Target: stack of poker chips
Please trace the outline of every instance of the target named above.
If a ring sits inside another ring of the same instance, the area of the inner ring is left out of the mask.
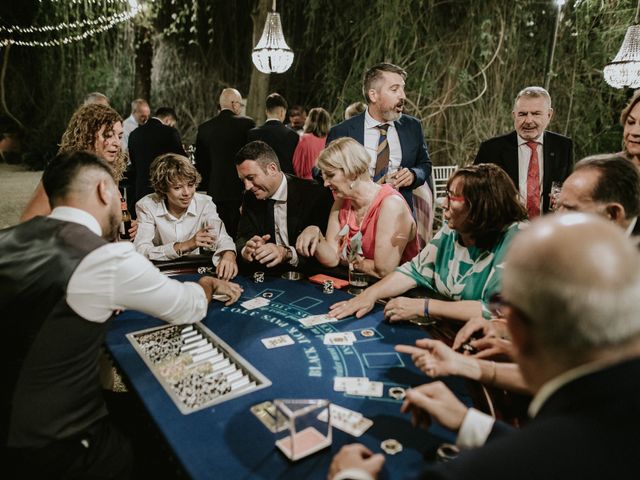
[[[325,280],[323,283],[323,293],[328,294],[332,294],[334,291],[334,285],[332,280]]]

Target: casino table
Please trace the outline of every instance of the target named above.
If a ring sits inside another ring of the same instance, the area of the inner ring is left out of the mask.
[[[219,478],[325,478],[333,455],[346,443],[360,442],[375,452],[381,452],[380,443],[392,437],[402,444],[404,450],[394,455],[386,455],[386,463],[380,478],[415,478],[429,455],[442,443],[455,440],[451,433],[434,423],[428,431],[411,427],[410,416],[400,413],[401,400],[390,397],[387,389],[399,386],[405,388],[432,381],[414,367],[409,356],[395,352],[393,346],[399,343],[411,344],[428,335],[417,326],[409,323],[391,324],[384,322],[382,308],[379,304],[362,320],[351,317],[341,321],[306,328],[297,321],[304,316],[326,313],[332,303],[351,297],[339,289],[330,294],[323,293],[322,286],[304,280],[296,281],[267,276],[263,283],[255,283],[251,278],[239,277],[235,279],[245,290],[237,304],[226,307],[220,302],[212,302],[202,323],[231,347],[271,382],[270,386],[186,415],[182,414],[127,338],[127,333],[164,325],[162,321],[138,312],[128,311],[116,317],[107,336],[107,347],[131,388],[139,397],[187,475],[194,479]],[[375,423],[361,437],[357,438],[334,428],[332,446],[295,462],[289,461],[274,444],[275,437],[249,409],[254,405],[279,398],[292,399],[327,399],[338,405],[360,412]],[[354,396],[333,390],[334,376],[366,377],[384,383],[383,397]],[[353,345],[324,345],[324,333],[351,330],[357,338]],[[466,381],[453,378],[443,380],[466,405],[473,402]],[[292,345],[267,350],[260,339],[287,334],[296,342]],[[269,291],[271,304],[248,311],[240,306],[241,302],[264,294]],[[177,277],[184,281],[197,279],[197,274]],[[366,337],[360,333],[364,329],[372,330],[374,335]]]

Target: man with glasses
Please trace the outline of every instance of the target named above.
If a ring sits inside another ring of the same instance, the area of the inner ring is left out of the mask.
[[[429,424],[431,419],[458,433],[458,439],[469,432],[467,424],[472,417],[479,417],[483,428],[473,430],[468,447],[486,445],[460,454],[455,460],[430,467],[423,476],[430,479],[598,478],[633,478],[637,477],[638,427],[640,420],[640,319],[637,312],[640,295],[640,256],[620,228],[598,217],[579,213],[550,216],[537,221],[515,238],[507,254],[503,285],[501,310],[506,318],[514,343],[516,360],[527,384],[535,394],[529,408],[532,422],[517,432],[485,415],[466,407],[440,382],[433,382],[407,391],[402,410],[412,413],[418,424]],[[348,478],[371,479],[380,471],[385,458],[358,444],[345,447],[334,459],[328,477],[334,480]]]
[[[225,88],[222,92],[219,99],[220,113],[199,126],[196,139],[195,162],[198,170],[202,177],[202,186],[212,198],[229,235],[235,239],[240,215],[239,209],[242,201],[243,186],[237,176],[235,165],[235,155],[247,142],[247,134],[249,130],[255,127],[255,120],[240,114],[244,105],[239,91],[233,88]]]

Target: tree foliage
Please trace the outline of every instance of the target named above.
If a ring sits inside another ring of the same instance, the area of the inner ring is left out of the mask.
[[[514,96],[524,85],[542,84],[556,12],[552,0],[471,0],[309,0],[304,2],[281,0],[278,4],[287,41],[297,55],[290,71],[270,77],[270,89],[282,93],[291,104],[302,104],[309,108],[321,106],[333,113],[334,122],[341,121],[345,106],[362,98],[360,77],[368,65],[387,60],[407,69],[408,112],[422,120],[434,164],[463,164],[472,160],[481,140],[512,129],[511,110]],[[155,0],[140,21],[152,30],[153,58],[151,106],[170,105],[179,111],[181,132],[188,143],[194,140],[197,125],[214,114],[219,90],[232,85],[247,95],[252,71],[250,54],[253,47],[251,15],[255,0]],[[87,91],[104,91],[112,100],[112,104],[126,117],[133,94],[135,40],[132,26],[124,26],[112,32],[70,46],[42,49],[12,48],[7,77],[7,99],[13,114],[28,126],[32,148],[48,152],[58,139],[69,117]],[[550,128],[574,138],[577,156],[621,149],[621,130],[616,119],[630,92],[611,89],[603,80],[601,68],[615,56],[634,14],[635,0],[576,0],[563,6],[550,88],[556,114]],[[100,8],[115,8],[86,3],[42,2],[34,7],[33,24],[52,23],[57,19],[95,15]]]

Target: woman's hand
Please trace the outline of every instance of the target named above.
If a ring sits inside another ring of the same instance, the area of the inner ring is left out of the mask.
[[[423,315],[425,299],[418,299],[403,297],[398,297],[389,301],[386,305],[384,310],[385,318],[392,322],[396,321],[409,320],[417,318]]]
[[[322,234],[319,228],[314,225],[310,225],[303,230],[297,238],[295,247],[299,255],[306,257],[311,257],[315,255],[316,249],[322,238]]]
[[[349,316],[355,314],[356,318],[361,318],[369,312],[374,306],[376,299],[369,294],[365,291],[353,298],[347,301],[342,301],[331,305],[329,315],[334,318],[341,319]]]
[[[464,357],[463,355],[456,352],[440,341],[429,339],[421,339],[416,342],[417,346],[405,345],[396,345],[395,350],[402,353],[410,354],[413,362],[415,366],[428,376],[433,378],[454,375],[462,375],[464,367],[467,362],[476,361]]]
[[[236,254],[232,251],[225,251],[222,256],[216,268],[216,273],[218,277],[223,280],[228,280],[232,279],[236,276],[238,272],[238,268],[236,260]]]

